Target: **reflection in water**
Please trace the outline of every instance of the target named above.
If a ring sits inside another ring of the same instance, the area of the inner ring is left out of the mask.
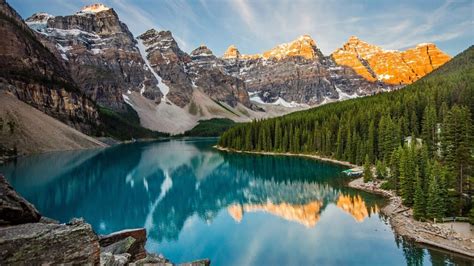
[[[357,222],[361,222],[372,213],[378,213],[378,209],[377,205],[369,209],[367,207],[364,201],[360,195],[353,196],[341,194],[337,201],[337,206],[351,215],[352,215]]]
[[[399,249],[394,243],[391,231],[378,215],[378,205],[382,203],[380,197],[355,191],[344,186],[345,178],[339,175],[342,169],[338,166],[301,158],[277,156],[263,156],[221,153],[211,149],[216,140],[171,141],[122,145],[105,149],[44,154],[22,158],[16,162],[0,167],[15,188],[29,200],[33,202],[44,215],[66,222],[73,217],[84,217],[98,233],[103,234],[127,228],[146,227],[151,251],[163,252],[174,261],[191,260],[200,257],[210,257],[216,265],[237,261],[242,256],[230,258],[228,254],[242,254],[249,260],[242,264],[267,264],[271,262],[287,264],[313,264],[323,261],[327,264],[370,263],[381,264],[386,257],[395,264],[420,257],[419,251],[411,247]],[[342,245],[348,245],[342,254],[330,255]],[[365,261],[360,261],[356,255],[367,250]],[[382,257],[370,255],[377,246]],[[386,233],[373,234],[373,228]],[[368,239],[360,235],[372,235]]]
[[[286,203],[274,204],[270,202],[263,204],[244,204],[243,206],[239,205],[232,205],[228,207],[228,211],[232,218],[238,222],[242,220],[244,212],[256,212],[263,211],[282,218],[286,220],[296,222],[301,224],[307,227],[314,227],[318,221],[320,217],[320,209],[322,205],[322,201],[313,201],[303,205],[296,204],[294,205]]]

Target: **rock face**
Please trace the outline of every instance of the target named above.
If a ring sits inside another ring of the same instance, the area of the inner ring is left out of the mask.
[[[235,107],[239,102],[248,107],[251,107],[248,95],[245,89],[245,85],[241,80],[226,73],[219,63],[220,60],[205,46],[201,46],[194,50],[189,55],[181,50],[172,35],[170,31],[164,31],[158,32],[154,30],[149,30],[137,38],[142,40],[146,48],[147,58],[156,72],[163,80],[169,88],[166,98],[175,104],[180,107],[184,107],[190,103],[192,98],[193,92],[196,89],[201,91],[213,100],[228,103],[231,107]]]
[[[360,75],[370,81],[380,81],[387,84],[400,85],[410,84],[429,73],[451,59],[450,56],[444,53],[433,44],[426,43],[418,45],[414,48],[403,51],[384,50],[374,45],[366,43],[353,35],[343,46],[332,53],[332,57],[337,64],[347,66],[352,68]]]
[[[24,23],[20,17],[5,1],[1,0],[0,5],[0,47],[0,77],[1,89],[11,91],[17,98],[54,117],[84,132],[92,132],[98,123],[98,114],[94,103],[82,94],[62,63],[48,48],[44,46],[37,35]]]
[[[41,216],[34,206],[27,201],[19,195],[13,189],[6,180],[4,176],[0,175],[0,225],[13,225],[25,223],[31,223],[40,221]]]
[[[137,38],[142,41],[145,48],[147,60],[149,61],[154,71],[162,78],[164,82],[169,88],[169,90],[166,94],[167,99],[182,108],[190,102],[192,95],[193,88],[192,83],[185,70],[186,68],[186,64],[191,61],[191,57],[180,49],[177,44],[170,31],[164,31],[158,32],[154,30],[148,30]]]
[[[391,87],[381,83],[369,81],[359,75],[355,71],[348,67],[338,65],[329,57],[325,57],[317,47],[315,42],[309,35],[304,35],[291,42],[279,45],[272,49],[261,54],[253,55],[242,55],[235,46],[229,47],[222,58],[224,67],[227,73],[244,80],[247,90],[251,95],[252,100],[265,103],[277,103],[288,106],[309,105],[319,104],[330,101],[340,100],[372,94]]]
[[[120,112],[126,110],[125,101],[123,95],[135,91],[158,104],[161,100],[162,94],[157,86],[157,82],[143,60],[136,41],[126,25],[120,21],[118,16],[113,9],[100,4],[85,7],[74,15],[64,16],[53,16],[43,13],[38,13],[25,20],[27,24],[52,43],[60,51],[60,55],[69,69],[74,80],[84,92],[99,104]]]

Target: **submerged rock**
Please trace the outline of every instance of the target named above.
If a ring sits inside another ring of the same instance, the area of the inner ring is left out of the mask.
[[[0,253],[0,262],[7,264],[23,264],[27,265],[32,264],[68,263],[77,264],[98,264],[100,251],[98,238],[93,231],[91,225],[83,222],[78,222],[70,225],[60,224],[30,223],[0,228],[0,246],[2,247]]]
[[[40,220],[41,216],[35,207],[18,194],[9,184],[3,175],[0,175],[0,225],[14,225],[18,224],[27,223],[37,222]]]

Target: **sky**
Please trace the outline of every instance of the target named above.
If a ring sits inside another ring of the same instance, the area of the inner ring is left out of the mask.
[[[350,36],[354,35],[367,42],[389,49],[403,50],[414,46],[419,43],[432,42],[444,51],[453,56],[474,44],[474,0],[318,0],[100,0],[7,0],[25,19],[36,12],[46,12],[53,15],[67,15],[75,13],[84,5],[100,2],[115,9],[121,20],[127,24],[132,33],[136,36],[151,28],[159,30],[170,30],[183,51],[189,52],[201,45],[206,45],[218,56],[222,55],[229,45],[234,44],[242,54],[260,53],[282,43],[289,42],[304,34],[310,34],[322,52],[328,55],[347,41]]]

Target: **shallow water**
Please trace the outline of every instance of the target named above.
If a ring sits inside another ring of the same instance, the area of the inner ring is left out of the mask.
[[[226,153],[213,149],[216,139],[191,139],[129,144],[103,149],[42,154],[21,158],[0,168],[15,188],[46,216],[65,222],[74,217],[84,217],[100,235],[128,228],[146,227],[148,234],[147,250],[151,252],[161,253],[176,263],[209,257],[213,265],[369,265],[439,264],[450,263],[471,265],[467,260],[450,254],[422,248],[395,236],[387,221],[378,211],[384,203],[383,198],[346,187],[347,178],[340,173],[344,168],[336,165],[298,157],[270,156]]]

